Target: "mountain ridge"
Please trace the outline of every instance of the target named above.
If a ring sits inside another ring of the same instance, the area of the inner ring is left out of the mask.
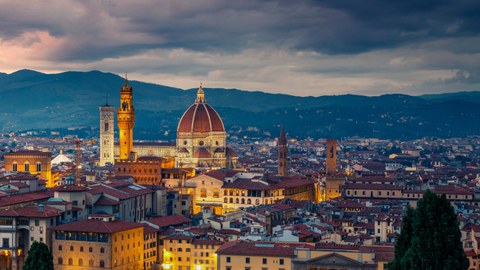
[[[414,138],[426,136],[457,136],[480,135],[480,128],[470,124],[480,117],[480,92],[476,91],[416,96],[401,94],[387,94],[376,96],[363,96],[354,94],[304,97],[282,94],[274,94],[257,91],[246,91],[238,89],[204,88],[206,99],[220,114],[227,129],[253,136],[269,136],[278,132],[279,125],[285,124],[291,136],[319,138],[326,135],[395,138]],[[94,70],[86,72],[78,71],[70,71],[54,74],[48,74],[26,69],[4,75],[0,72],[0,96],[5,100],[9,100],[0,109],[2,116],[0,120],[3,130],[17,130],[51,128],[65,128],[73,126],[98,127],[98,106],[103,105],[108,94],[109,103],[115,106],[119,98],[119,89],[124,83],[125,79],[115,74]],[[129,84],[134,88],[134,104],[137,110],[136,138],[155,139],[174,139],[177,124],[182,114],[194,101],[197,88],[185,89],[138,81],[129,80]],[[255,132],[245,132],[250,127],[255,127],[259,130]],[[432,115],[443,115],[444,119],[432,119]]]

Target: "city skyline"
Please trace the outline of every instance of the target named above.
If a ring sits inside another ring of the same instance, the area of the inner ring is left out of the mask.
[[[336,95],[349,93],[367,95],[402,93],[413,95],[476,90],[480,89],[478,20],[473,11],[478,9],[479,4],[472,1],[445,1],[420,4],[412,1],[397,3],[371,1],[359,3],[308,1],[287,3],[276,1],[261,2],[253,1],[234,3],[223,1],[196,1],[192,3],[179,3],[172,1],[130,3],[121,1],[63,2],[29,2],[28,9],[21,3],[0,1],[2,5],[0,39],[0,72],[10,73],[25,68],[51,73],[73,70],[98,70],[120,74],[127,72],[132,79],[183,88],[193,88],[202,80],[205,87],[234,88],[304,96]]]

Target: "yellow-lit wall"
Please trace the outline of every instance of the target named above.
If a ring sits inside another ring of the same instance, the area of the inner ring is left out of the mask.
[[[234,255],[218,255],[219,265],[219,269],[223,270],[230,266],[232,270],[240,269],[244,269],[244,267],[250,267],[250,270],[264,270],[265,268],[270,269],[280,269],[289,270],[293,269],[291,261],[293,258],[287,257],[254,256]],[[266,264],[263,263],[263,259],[266,259]],[[251,261],[247,264],[247,258]],[[229,257],[231,262],[227,262]],[[237,266],[243,266],[240,268]],[[283,264],[281,263],[283,259]]]
[[[194,244],[191,240],[183,239],[164,239],[163,264],[164,269],[177,270],[181,267],[187,270],[189,266],[191,270],[217,270],[217,256],[215,252],[222,245],[200,244]],[[218,269],[224,269],[223,267]]]
[[[17,172],[26,172],[38,175],[43,179],[47,180],[47,187],[53,187],[54,185],[51,170],[51,153],[47,152],[38,154],[32,153],[26,153],[22,151],[18,153],[8,153],[4,155],[5,159],[5,170],[10,172],[14,171],[13,164],[17,164]],[[25,171],[25,163],[29,163],[29,171]],[[41,164],[41,170],[37,172],[37,163]]]

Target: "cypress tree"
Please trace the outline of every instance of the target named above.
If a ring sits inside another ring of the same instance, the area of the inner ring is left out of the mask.
[[[416,269],[435,270],[466,270],[469,266],[469,262],[464,252],[461,241],[461,235],[458,222],[453,208],[444,195],[438,196],[427,190],[422,199],[418,203],[417,209],[414,210],[411,236],[409,246],[404,241],[407,237],[401,242],[397,242],[396,246],[395,257],[394,261],[389,265],[389,269],[393,269],[412,270]],[[404,227],[402,224],[402,234],[405,227],[407,235],[409,233],[408,223]]]
[[[53,257],[48,248],[46,244],[40,242],[34,241],[30,248],[29,252],[22,270],[54,270],[53,263]]]

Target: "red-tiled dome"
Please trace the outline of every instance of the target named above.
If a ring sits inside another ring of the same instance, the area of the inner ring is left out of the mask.
[[[209,105],[205,102],[203,88],[202,90],[201,86],[197,93],[197,98],[194,104],[189,107],[183,115],[179,123],[177,130],[179,132],[211,132],[209,131],[223,132],[225,131],[223,123],[220,117],[216,111]]]

